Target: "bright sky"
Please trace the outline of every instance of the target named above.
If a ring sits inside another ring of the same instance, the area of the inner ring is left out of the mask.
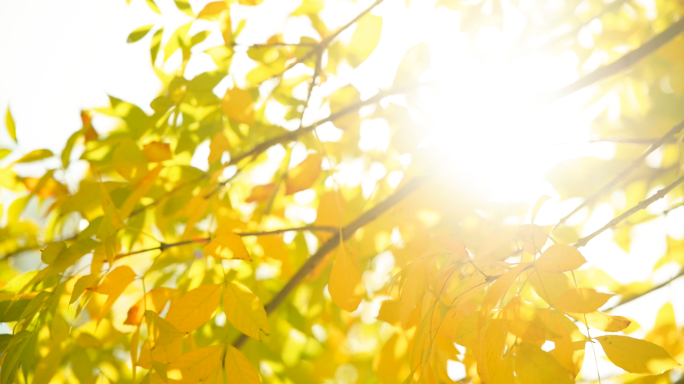
[[[612,144],[570,145],[549,145],[553,143],[589,140],[589,123],[607,101],[600,103],[599,108],[580,109],[593,90],[587,89],[542,110],[537,110],[527,89],[552,90],[577,79],[577,60],[572,54],[551,60],[540,57],[530,57],[511,66],[503,66],[498,59],[482,65],[464,55],[452,11],[444,10],[436,20],[428,17],[431,1],[413,1],[408,11],[403,0],[388,0],[373,12],[385,18],[382,39],[375,53],[357,71],[346,74],[365,98],[392,84],[395,67],[407,48],[420,41],[428,41],[432,46],[434,70],[425,77],[445,79],[444,93],[434,98],[435,115],[430,117],[438,126],[437,133],[424,144],[434,146],[446,165],[460,171],[454,164],[469,164],[467,171],[482,178],[490,187],[492,200],[505,199],[532,204],[543,193],[554,197],[541,212],[538,223],[553,223],[579,201],[557,203],[558,194],[541,178],[547,170],[561,160],[590,154],[601,157],[612,157]],[[3,115],[9,103],[17,125],[20,151],[25,152],[40,148],[61,151],[69,135],[81,126],[79,113],[82,109],[107,106],[109,94],[147,109],[161,87],[149,64],[149,36],[137,44],[127,44],[126,39],[131,31],[143,25],[164,23],[166,31],[189,20],[168,0],[156,1],[165,17],[153,13],[142,0],[133,0],[129,6],[124,0],[73,0],[66,2],[36,0],[0,2],[0,108]],[[628,255],[613,243],[610,230],[595,239],[583,251],[589,260],[610,271],[622,282],[648,278],[654,262],[665,252],[665,233],[681,239],[684,235],[675,223],[684,219],[684,209],[635,228],[633,248]],[[277,31],[297,29],[312,30],[302,19],[286,19],[282,16],[299,5],[297,0],[266,0],[261,7],[238,9],[232,18],[256,17],[257,23],[248,23],[243,35],[260,43]],[[671,287],[638,302],[639,310],[626,306],[618,311],[634,318],[645,326],[651,326],[656,311],[677,290],[684,291],[684,282],[675,282]],[[525,18],[508,9],[512,21],[504,31],[488,30],[477,37],[481,49],[493,49],[515,39]],[[321,17],[340,26],[368,5],[370,1],[361,1],[355,6],[342,6],[339,2],[325,1],[332,6]],[[606,202],[596,209],[585,228],[586,234],[598,228],[620,211]],[[188,77],[213,67],[206,55],[198,54],[188,67]],[[684,296],[674,304],[680,321],[684,320]],[[237,65],[232,70],[239,79],[250,67]],[[0,133],[2,146],[12,146],[4,129]],[[208,1],[190,1],[197,13]],[[217,44],[217,34],[202,44],[204,48]],[[164,68],[170,72],[179,60],[172,57]],[[95,128],[107,127],[107,122],[95,120]],[[372,135],[380,135],[385,129],[369,129]],[[368,142],[376,142],[383,137],[370,137]],[[670,276],[655,277],[660,283]]]

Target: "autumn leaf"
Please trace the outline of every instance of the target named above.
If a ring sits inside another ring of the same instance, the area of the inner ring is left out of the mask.
[[[150,310],[145,312],[146,321],[148,328],[148,333],[151,335],[155,345],[164,346],[170,344],[179,338],[183,337],[185,333],[178,330],[170,323],[166,320],[162,318],[156,313]]]
[[[588,325],[599,330],[607,332],[618,332],[623,330],[631,324],[631,320],[621,316],[609,315],[599,311],[596,311],[588,313],[569,313],[567,314],[580,322],[584,322],[586,320]]]
[[[539,270],[544,272],[553,273],[566,272],[574,270],[586,263],[586,260],[576,248],[571,246],[560,244],[554,244],[545,250],[541,255],[534,263],[535,267]]]
[[[13,163],[27,163],[46,159],[54,156],[53,152],[47,149],[39,149],[30,152],[23,156],[19,159]]]
[[[221,159],[224,152],[230,150],[230,145],[228,140],[224,133],[220,131],[216,133],[210,142],[210,152],[208,158],[209,165]]]
[[[470,257],[467,251],[464,243],[459,239],[455,237],[447,236],[440,236],[432,235],[432,237],[440,246],[448,251],[453,254],[459,256],[463,258],[468,258]]]
[[[11,138],[16,142],[17,142],[16,129],[16,125],[10,110],[8,106],[5,118],[5,125],[8,133]]]
[[[288,195],[310,188],[321,173],[321,164],[323,159],[322,155],[315,153],[311,153],[306,159],[296,166],[288,171],[286,179],[286,190],[285,194]]]
[[[127,317],[123,324],[132,325],[138,325],[142,320],[146,311],[152,311],[158,314],[161,313],[164,308],[169,301],[175,298],[178,294],[177,290],[171,288],[159,287],[151,290],[142,298],[128,310]]]
[[[214,1],[216,2],[211,2],[205,5],[205,6],[197,15],[197,19],[202,19],[216,21],[218,20],[218,16],[222,12],[229,9],[224,1]]]
[[[227,90],[221,102],[221,109],[225,117],[238,123],[251,124],[254,122],[254,113],[253,109],[254,101],[251,94],[248,90],[244,90],[235,86],[231,89]]]
[[[648,341],[633,338],[626,336],[608,335],[595,338],[602,346],[609,360],[619,367],[631,373],[652,374],[657,374],[681,365],[673,359],[667,351],[661,347]]]
[[[111,271],[104,279],[101,284],[96,287],[88,288],[86,289],[108,296],[107,300],[101,309],[97,319],[101,321],[114,303],[119,297],[130,283],[134,281],[136,274],[129,266],[120,266]]]
[[[221,357],[224,347],[221,345],[215,345],[188,352],[173,360],[167,367],[167,373],[170,383],[179,384],[191,384],[203,381],[215,374],[216,371],[221,369]]]
[[[222,230],[216,232],[210,243],[204,247],[204,253],[207,255],[212,256],[218,259],[238,259],[252,261],[241,237],[230,230]]]
[[[165,318],[170,323],[181,332],[191,332],[210,320],[219,303],[221,292],[221,286],[218,284],[206,284],[191,290],[177,300],[173,301]]]
[[[143,146],[143,152],[148,162],[160,162],[172,159],[172,153],[169,144],[155,141],[153,141]]]
[[[383,20],[381,17],[373,15],[366,15],[358,24],[347,47],[349,52],[348,61],[352,67],[356,67],[366,60],[375,49],[380,39],[383,24]]]
[[[114,167],[121,176],[128,180],[136,180],[140,179],[146,175],[148,171],[147,165],[148,161],[144,153],[133,140],[128,139],[121,142],[114,151],[113,158]]]
[[[361,283],[361,276],[356,266],[349,255],[345,250],[340,250],[337,255],[333,264],[328,287],[329,292],[333,302],[343,309],[349,312],[355,311],[358,307],[363,297],[365,292]]]
[[[263,331],[266,335],[270,334],[270,329],[267,316],[263,306],[256,295],[255,295],[247,288],[239,283],[229,282],[226,286],[223,303],[224,311],[228,320],[241,332],[255,339],[260,340],[260,331]]]
[[[518,383],[523,384],[555,383],[574,383],[573,378],[554,357],[537,346],[529,343],[521,343],[514,348],[516,348],[514,362],[516,375]]]
[[[275,183],[271,183],[263,185],[258,185],[252,188],[249,197],[244,201],[247,203],[256,202],[260,202],[268,199],[272,196],[275,191],[276,187],[277,187]]]
[[[555,302],[555,307],[566,312],[583,313],[593,312],[598,310],[602,306],[614,295],[612,294],[601,293],[591,288],[577,288],[568,290],[561,295]]]
[[[260,380],[257,372],[241,352],[232,346],[228,345],[224,361],[224,365],[228,384],[259,384]]]

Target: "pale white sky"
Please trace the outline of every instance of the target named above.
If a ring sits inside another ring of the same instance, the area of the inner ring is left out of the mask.
[[[145,4],[144,0],[133,0],[129,6],[125,0],[0,0],[0,113],[4,116],[6,106],[10,104],[18,129],[19,146],[22,153],[44,147],[60,153],[70,133],[81,127],[79,115],[81,109],[108,106],[107,93],[147,109],[161,87],[149,63],[149,37],[135,44],[126,44],[126,38],[134,28],[149,24],[165,24],[168,29],[188,21],[169,0],[157,1],[165,17],[154,14]],[[569,98],[532,119],[524,116],[516,123],[507,114],[488,118],[502,130],[522,130],[527,147],[515,149],[513,143],[502,142],[493,144],[484,137],[470,137],[471,131],[456,132],[448,125],[453,116],[437,116],[446,127],[441,133],[450,139],[467,143],[462,149],[466,154],[456,153],[454,162],[477,156],[483,160],[480,172],[495,182],[492,187],[505,192],[501,197],[532,203],[544,192],[556,197],[541,177],[558,160],[592,153],[604,156],[612,154],[610,145],[544,147],[542,143],[585,140],[589,137],[588,125],[597,109],[582,112],[579,106],[590,95],[590,90]],[[452,31],[447,15],[437,22],[426,17],[425,9],[415,2],[410,12],[402,11],[403,0],[389,0],[373,13],[386,16],[382,40],[377,52],[352,77],[352,82],[367,96],[391,84],[395,69],[382,66],[389,62],[396,63],[408,47],[422,39],[429,40],[433,46],[442,47],[456,38],[456,34],[438,34]],[[588,259],[625,281],[647,278],[653,265],[664,252],[665,233],[681,238],[684,234],[675,232],[684,218],[684,210],[672,212],[669,219],[662,218],[635,228],[636,241],[629,255],[612,242],[610,230],[595,239],[583,251]],[[499,104],[466,111],[478,118],[500,108],[511,108],[507,101],[520,102],[517,84],[529,78],[537,81],[526,84],[561,86],[577,77],[576,64],[570,56],[555,60],[528,61],[512,72],[515,76],[475,80],[475,88],[489,86],[504,92]],[[267,0],[261,7],[240,8],[235,17],[260,17],[261,23],[248,23],[244,33],[260,43],[285,25],[307,29],[301,18],[287,20],[278,16],[297,6],[298,0]],[[647,327],[651,324],[658,308],[669,298],[676,298],[675,306],[680,322],[684,319],[684,298],[672,295],[675,290],[684,291],[684,282],[678,281],[672,287],[634,303],[639,310],[625,308],[618,311],[632,317]],[[496,67],[479,68],[453,51],[442,50],[434,58],[435,76],[461,72],[467,75],[454,80],[460,87],[480,75],[478,70],[491,73]],[[553,222],[577,202],[558,203],[549,201],[538,217],[540,223]],[[338,6],[327,11],[324,18],[336,20],[341,26],[369,2],[360,2],[357,7]],[[620,211],[605,203],[593,213],[586,231],[598,228]],[[473,87],[447,96],[443,109],[447,112],[471,98]],[[207,59],[198,54],[197,62],[188,68],[189,75],[206,69]],[[13,147],[4,129],[0,129],[0,147]],[[198,12],[208,0],[192,1],[194,11]],[[490,38],[506,40],[510,36],[493,34]],[[593,362],[588,367],[587,375],[591,374]]]

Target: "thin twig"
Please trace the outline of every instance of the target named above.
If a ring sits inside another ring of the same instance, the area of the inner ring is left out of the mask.
[[[578,240],[578,241],[574,246],[578,248],[586,245],[591,240],[603,232],[615,226],[635,213],[648,207],[649,205],[665,196],[669,192],[684,181],[684,174],[667,186],[660,190],[650,197],[640,202],[622,214],[616,217],[599,229],[589,235]]]
[[[572,83],[554,92],[542,95],[543,102],[547,103],[551,103],[595,83],[612,76],[632,66],[643,59],[674,38],[684,30],[684,18],[682,18],[644,44],[613,62],[600,68]]]
[[[305,226],[303,227],[299,227],[287,228],[269,231],[251,232],[234,232],[241,237],[271,235],[294,231],[312,231],[333,232],[337,232],[339,228],[328,226]],[[211,237],[204,238],[200,238],[173,243],[166,243],[160,242],[159,246],[128,252],[130,253],[120,254],[115,257],[115,261],[128,256],[144,253],[158,250],[163,251],[170,248],[197,243],[207,242],[211,241]]]
[[[596,201],[601,196],[609,192],[610,191],[643,163],[647,156],[661,146],[684,128],[684,120],[673,127],[665,134],[651,145],[645,152],[636,159],[627,167],[619,173],[610,181],[592,196],[585,200],[580,204],[571,212],[561,219],[554,227],[554,229],[559,226],[564,224],[568,219],[584,207]]]

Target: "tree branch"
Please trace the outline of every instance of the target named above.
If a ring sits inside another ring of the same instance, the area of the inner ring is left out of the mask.
[[[649,155],[675,135],[679,133],[684,127],[684,120],[673,127],[669,131],[656,141],[641,155],[593,195],[580,204],[571,212],[561,219],[554,227],[554,229],[559,226],[564,224],[568,219],[584,207],[596,201],[601,196],[610,191],[623,180],[632,172],[641,165],[648,155]]]
[[[299,269],[265,307],[266,311],[269,315],[275,311],[285,299],[300,283],[324,258],[327,254],[339,246],[341,242],[349,238],[359,229],[387,211],[409,195],[422,187],[429,181],[433,174],[426,174],[413,179],[400,188],[392,195],[364,213],[333,236],[325,243],[309,258],[304,263]],[[241,334],[232,345],[239,349],[248,339],[247,335]]]
[[[257,145],[250,150],[232,158],[226,165],[230,165],[235,164],[245,158],[251,156],[256,156],[272,146],[283,143],[295,140],[301,136],[310,132],[320,125],[335,120],[348,114],[356,111],[365,106],[377,103],[385,97],[410,91],[419,87],[431,84],[432,82],[420,83],[380,92],[369,99],[352,104],[321,120],[317,121],[311,125],[292,131],[265,141]]]
[[[287,228],[269,231],[259,232],[234,232],[241,237],[256,236],[261,236],[279,234],[292,231],[313,231],[336,232],[340,229],[335,227],[325,226],[306,226],[302,227]],[[162,243],[158,246],[134,251],[124,254],[120,254],[115,257],[115,261],[125,257],[142,253],[159,250],[163,251],[170,248],[196,243],[207,242],[211,241],[211,237],[206,237],[174,243]]]
[[[549,93],[543,96],[544,102],[550,103],[569,95],[579,90],[618,73],[630,67],[658,49],[671,40],[684,30],[684,17],[636,49],[626,54],[617,60],[607,65],[601,67],[573,83],[566,86],[554,92]]]
[[[652,287],[647,290],[643,292],[626,297],[622,298],[619,303],[616,304],[611,307],[601,310],[606,312],[614,309],[618,307],[640,298],[655,291],[665,287],[675,280],[683,276],[684,276],[684,267],[678,272],[678,274],[674,276],[670,279],[662,283]]]
[[[603,232],[613,227],[635,213],[649,206],[649,205],[665,196],[669,192],[684,181],[684,174],[667,186],[659,191],[649,198],[643,200],[622,214],[614,218],[601,228],[589,235],[578,240],[578,241],[574,246],[578,248],[586,245],[591,240]]]

